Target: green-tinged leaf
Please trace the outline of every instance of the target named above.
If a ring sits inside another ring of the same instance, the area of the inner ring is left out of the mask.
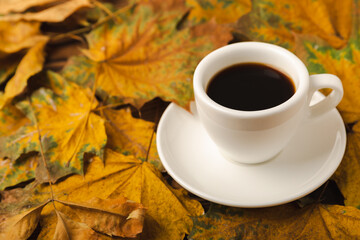
[[[0,190],[4,190],[6,187],[15,185],[21,182],[27,181],[35,178],[35,171],[38,164],[38,160],[37,156],[32,156],[28,157],[25,157],[14,162],[9,159],[0,159]]]
[[[315,36],[325,41],[334,48],[340,48],[346,45],[351,35],[352,23],[353,0],[338,1],[334,0],[305,0],[301,1],[287,0],[257,0],[253,2],[254,8],[250,14],[239,21],[238,29],[244,34],[248,36],[252,39],[274,43],[293,49],[296,48],[295,43],[297,42],[296,35],[301,34]]]
[[[193,22],[198,23],[204,22],[212,19],[213,18],[219,23],[234,23],[242,16],[250,12],[252,5],[251,0],[186,0],[186,4],[190,7],[191,10],[188,18]]]
[[[118,15],[123,20],[122,24],[107,23],[92,31],[87,37],[89,49],[83,51],[89,60],[79,66],[68,66],[63,73],[73,81],[93,86],[96,78],[96,86],[99,94],[103,99],[114,97],[125,103],[130,103],[139,108],[147,101],[159,96],[168,101],[174,101],[183,106],[187,106],[193,97],[191,80],[193,71],[200,59],[210,51],[227,43],[230,39],[229,29],[213,23],[209,23],[191,28],[187,28],[179,31],[175,27],[185,11],[170,11],[154,14],[150,7],[140,6],[135,9]],[[85,70],[77,69],[86,64]],[[73,62],[80,61],[78,57]],[[89,70],[93,72],[84,72]]]
[[[90,153],[102,157],[107,138],[105,133],[104,122],[100,117],[91,112],[97,105],[96,99],[91,96],[90,90],[82,88],[73,83],[68,83],[59,75],[49,72],[48,77],[53,90],[42,88],[33,93],[31,97],[31,102],[27,101],[20,102],[18,105],[32,122],[32,123],[22,127],[12,134],[4,137],[0,137],[0,155],[15,160],[22,154],[34,151],[40,152],[39,137],[39,131],[41,135],[42,145],[52,181],[71,173],[76,173],[83,174],[83,165],[84,153]]]
[[[345,198],[345,204],[351,206],[360,207],[360,154],[360,129],[359,125],[360,117],[360,79],[355,76],[360,76],[360,69],[359,65],[360,59],[360,46],[358,41],[351,40],[345,49],[340,50],[336,50],[329,47],[321,47],[309,43],[306,45],[309,56],[308,60],[310,72],[317,73],[325,72],[335,74],[342,80],[344,91],[344,96],[338,107],[347,127],[348,140],[346,152],[341,164],[334,176],[334,178]]]
[[[0,137],[7,136],[14,134],[19,128],[25,125],[30,123],[29,119],[18,109],[12,105],[8,105],[4,107],[4,108],[0,110]]]

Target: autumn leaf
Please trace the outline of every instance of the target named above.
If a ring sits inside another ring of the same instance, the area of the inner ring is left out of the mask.
[[[353,207],[347,207],[335,205],[312,204],[300,210],[295,204],[288,204],[276,207],[255,209],[247,209],[227,207],[213,204],[205,215],[200,217],[194,218],[194,227],[188,239],[274,239],[355,239],[360,237],[359,233],[360,219],[360,210]]]
[[[125,103],[130,103],[139,108],[146,102],[158,96],[168,101],[174,101],[185,107],[193,97],[191,81],[193,70],[200,59],[210,51],[227,43],[230,39],[229,30],[214,23],[209,23],[191,28],[187,28],[180,31],[176,30],[176,25],[185,11],[170,11],[154,14],[149,6],[138,6],[134,11],[130,11],[120,14],[119,18],[124,20],[120,26],[110,22],[92,31],[87,37],[89,49],[83,51],[89,60],[86,60],[86,71],[90,70],[93,72],[86,72],[76,66],[68,66],[64,71],[66,76],[73,81],[86,86],[93,86],[95,78],[98,92],[103,98],[114,97]],[[83,76],[90,77],[84,80]],[[77,57],[77,61],[82,59]]]
[[[68,83],[59,75],[49,72],[48,77],[53,90],[42,88],[33,93],[29,101],[20,102],[18,105],[32,122],[20,128],[11,135],[0,137],[0,156],[9,158],[16,161],[22,154],[34,151],[40,152],[39,140],[38,133],[40,132],[44,152],[50,173],[51,181],[55,181],[59,178],[68,174],[73,173],[83,174],[83,165],[84,153],[91,153],[102,157],[107,138],[105,133],[104,122],[100,117],[90,111],[96,107],[97,103],[88,89],[83,89],[73,83]]]
[[[108,142],[107,146],[112,149],[125,154],[131,154],[143,161],[147,161],[151,163],[161,171],[165,171],[157,153],[156,142],[155,125],[154,123],[132,117],[131,111],[128,109],[115,110],[111,109],[104,109],[101,114],[105,120],[105,127],[108,138]]]
[[[359,64],[360,58],[360,46],[358,40],[351,40],[345,49],[337,50],[327,47],[321,47],[309,43],[306,45],[309,56],[308,61],[310,71],[316,73],[328,72],[337,75],[342,80],[344,91],[344,96],[338,107],[348,130],[347,135],[348,143],[344,158],[340,166],[334,176],[334,178],[345,197],[345,204],[351,206],[360,207],[360,180],[359,176],[360,172],[360,158],[359,154],[360,146],[360,130],[359,126],[360,114],[360,83],[359,79],[353,76],[360,76]]]
[[[7,106],[0,110],[0,136],[8,136],[13,134],[21,127],[25,125],[30,123],[30,119],[26,118],[25,114],[15,107],[11,105],[7,105]]]
[[[144,209],[141,204],[130,201],[123,197],[113,199],[92,199],[87,202],[76,203],[72,202],[55,200],[52,203],[49,199],[45,202],[28,210],[22,212],[6,218],[0,224],[0,237],[8,239],[27,239],[35,229],[40,219],[47,215],[52,214],[57,220],[53,227],[51,236],[46,236],[45,239],[51,238],[52,239],[105,239],[99,233],[106,234],[110,236],[135,237],[142,231],[144,217]],[[10,212],[2,210],[0,217],[5,215],[9,216]],[[46,194],[41,197],[46,198],[50,196]]]
[[[22,12],[31,7],[39,6],[47,4],[58,1],[60,0],[6,0],[4,1],[0,1],[0,14],[7,14],[13,12]]]
[[[0,84],[4,83],[10,77],[13,75],[23,55],[19,53],[20,54],[11,54],[13,55],[6,56],[1,59],[0,60],[2,63],[2,65],[0,67]]]
[[[1,16],[0,17],[0,21],[16,22],[22,20],[28,21],[49,22],[59,22],[63,21],[72,14],[78,10],[85,7],[90,7],[92,6],[89,0],[76,0],[62,1],[56,0],[58,1],[40,1],[39,4],[45,4],[46,2],[59,3],[57,4],[50,4],[48,8],[40,10],[37,12],[33,12],[17,13]],[[23,9],[27,6],[36,6],[35,2],[31,1],[24,1],[26,2]],[[14,4],[13,8],[17,10],[22,8],[20,8]]]
[[[38,165],[38,160],[36,156],[25,157],[21,158],[16,161],[13,161],[9,159],[0,159],[0,190],[4,190],[7,186],[13,186],[19,183],[27,181],[35,178],[35,172]]]
[[[0,70],[0,84],[6,81],[15,71],[18,65],[25,54],[24,49],[30,48],[47,39],[47,37],[41,35],[40,30],[40,24],[36,23],[22,22],[24,21],[14,22],[0,22],[0,59],[1,63]]]
[[[203,210],[199,202],[190,199],[185,190],[177,190],[170,187],[164,180],[160,172],[147,162],[143,162],[130,155],[126,156],[107,149],[105,156],[105,167],[99,157],[94,157],[88,167],[85,176],[73,175],[53,186],[55,198],[62,202],[73,202],[80,203],[95,197],[106,199],[116,199],[124,196],[130,200],[140,203],[146,208],[143,231],[140,235],[140,239],[162,239],[166,240],[177,239],[181,239],[191,230],[192,224],[191,216],[196,216],[202,214]],[[42,230],[38,238],[49,238],[47,236],[52,236],[56,222],[56,215],[51,214],[52,209],[47,208],[43,211],[41,223]],[[50,190],[49,187],[41,184],[35,191],[36,192],[32,197],[32,201],[42,201]]]
[[[128,237],[136,237],[136,235],[142,232],[145,210],[139,203],[129,201],[123,197],[115,199],[104,199],[94,198],[89,200],[88,203],[76,203],[61,201],[59,202],[71,208],[76,213],[83,223],[99,232],[103,232],[111,236]]]
[[[40,29],[40,23],[28,22],[22,21],[14,22],[10,22],[0,21],[0,56],[2,57],[12,53],[15,53],[23,49],[32,47],[40,41],[41,41],[47,38],[41,34]]]
[[[44,61],[44,48],[48,40],[46,37],[44,40],[40,41],[30,49],[22,59],[19,64],[16,70],[15,74],[9,81],[6,85],[4,93],[0,93],[0,109],[10,102],[14,97],[23,92],[27,85],[27,80],[32,76],[42,70]]]
[[[24,239],[24,240],[28,239],[36,227],[40,218],[40,215],[43,208],[47,203],[47,202],[44,203],[19,214],[13,216],[0,223],[0,238],[10,240],[20,240]]]
[[[314,1],[310,0],[298,1],[289,0],[273,1],[256,0],[253,3],[254,8],[250,14],[239,20],[238,28],[244,34],[255,40],[259,40],[279,44],[288,48],[293,48],[296,40],[295,34],[307,34],[321,38],[334,48],[340,48],[346,45],[350,37],[352,28],[352,22],[353,0],[340,1],[332,0],[322,0]]]
[[[100,236],[95,236],[98,235],[98,234],[88,226],[86,224],[79,222],[77,222],[67,217],[66,215],[59,211],[56,211],[57,216],[58,220],[53,240],[78,240],[85,239],[92,240],[99,239]]]
[[[169,0],[165,1],[161,0],[136,0],[132,2],[134,2],[138,4],[148,5],[152,7],[155,12],[167,11],[172,10],[180,9],[184,9],[186,8],[185,4],[185,0]]]
[[[190,7],[191,10],[189,15],[189,19],[194,22],[197,23],[205,22],[215,17],[216,22],[221,23],[234,23],[242,16],[250,12],[252,4],[250,0],[231,0],[227,1],[219,0],[186,0],[186,4]]]

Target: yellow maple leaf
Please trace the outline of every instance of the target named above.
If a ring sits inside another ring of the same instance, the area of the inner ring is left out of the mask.
[[[165,100],[177,102],[180,106],[187,106],[193,98],[191,79],[193,70],[200,59],[210,51],[227,43],[231,37],[228,28],[218,25],[213,22],[191,28],[177,30],[176,26],[182,15],[185,14],[185,10],[175,10],[158,13],[154,13],[151,7],[140,5],[133,10],[118,15],[124,21],[118,25],[112,22],[105,24],[91,32],[86,38],[90,49],[84,49],[83,53],[87,56],[86,68],[82,69],[78,66],[69,66],[65,72],[66,77],[82,85],[91,86],[96,85],[99,94],[104,99],[113,97],[125,103],[130,103],[139,108],[146,102],[158,96]],[[89,79],[84,79],[87,75]]]
[[[156,166],[159,170],[163,171],[164,169],[162,165],[157,152],[156,143],[155,124],[141,119],[137,119],[132,116],[130,109],[115,110],[109,109],[104,109],[101,114],[105,120],[105,126],[108,139],[108,143],[107,146],[112,149],[127,154],[131,154],[140,159],[151,163]]]
[[[88,167],[85,177],[78,176],[74,175],[61,182],[53,186],[55,197],[60,201],[83,202],[94,197],[115,199],[124,196],[133,201],[141,203],[146,209],[143,232],[140,234],[140,238],[149,240],[154,239],[162,239],[167,240],[183,238],[185,233],[189,232],[192,226],[192,221],[190,217],[202,214],[203,210],[200,203],[194,200],[188,198],[185,190],[177,190],[170,187],[162,178],[161,173],[150,164],[146,162],[142,162],[132,156],[127,156],[108,150],[105,152],[105,167],[99,158],[94,157]],[[43,212],[42,219],[43,227],[39,237],[52,236],[56,222],[56,216],[50,213],[52,209],[46,208]],[[39,186],[37,189],[38,194],[32,196],[32,199],[38,201],[43,200],[45,196],[49,196],[50,190],[48,186]]]
[[[22,154],[34,151],[41,152],[41,148],[39,142],[39,133],[41,136],[42,145],[50,173],[51,181],[56,181],[57,179],[70,173],[76,173],[83,174],[83,161],[85,153],[91,153],[102,157],[107,137],[106,137],[104,124],[104,120],[90,111],[96,107],[97,103],[89,89],[84,89],[73,83],[68,83],[59,75],[49,71],[48,76],[52,90],[42,88],[33,93],[29,101],[23,101],[17,104],[32,122],[20,128],[12,134],[0,137],[0,156],[9,158],[13,161],[19,158]]]

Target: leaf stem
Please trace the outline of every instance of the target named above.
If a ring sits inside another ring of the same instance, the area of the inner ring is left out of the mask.
[[[118,14],[123,11],[123,8],[121,8],[119,9],[110,15],[109,15],[105,17],[99,21],[86,27],[78,29],[76,29],[66,33],[62,33],[54,36],[52,37],[51,38],[52,41],[56,41],[64,38],[74,36],[72,35],[77,35],[85,33],[90,31],[111,20],[115,18],[116,19]]]
[[[147,151],[146,156],[146,161],[148,161],[149,156],[150,152],[153,139],[153,138],[155,134],[155,130],[157,125],[154,125],[153,130],[151,135],[150,140]]]
[[[38,135],[38,139],[40,148],[41,158],[45,167],[47,175],[50,188],[51,196],[51,201],[55,210],[56,210],[56,207],[54,203],[55,197],[54,199],[54,194],[52,186],[51,177],[48,167],[44,152],[42,144],[42,140],[41,133],[37,119],[34,111],[30,97],[28,97],[31,113],[33,116],[34,121],[37,131]]]
[[[98,7],[106,13],[107,15],[112,17],[117,24],[119,23],[119,22],[116,15],[114,15],[114,13],[109,10],[104,4],[96,0],[92,1],[94,5]]]
[[[92,110],[93,111],[99,111],[110,108],[122,106],[127,106],[127,104],[121,103],[114,103],[116,104],[112,104],[100,106]]]
[[[159,105],[157,105],[154,122],[155,122],[155,124],[153,128],[152,135],[151,134],[149,145],[147,151],[146,157],[146,161],[148,161],[149,156],[151,148],[152,143],[155,133],[156,130],[159,122],[159,110],[160,112],[159,107],[160,109]]]

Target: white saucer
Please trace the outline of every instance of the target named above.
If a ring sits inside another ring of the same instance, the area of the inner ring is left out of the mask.
[[[335,109],[315,120],[304,121],[295,136],[284,150],[273,159],[264,163],[252,165],[234,163],[223,158],[219,153],[216,147],[196,118],[196,114],[192,114],[172,103],[165,111],[160,121],[157,133],[157,147],[160,158],[165,168],[175,181],[194,194],[210,201],[225,205],[240,207],[265,207],[277,205],[292,201],[302,197],[313,191],[323,184],[334,173],[341,161],[345,150],[346,136],[344,124],[339,112]],[[323,96],[319,93],[315,93],[312,102],[319,101]]]

